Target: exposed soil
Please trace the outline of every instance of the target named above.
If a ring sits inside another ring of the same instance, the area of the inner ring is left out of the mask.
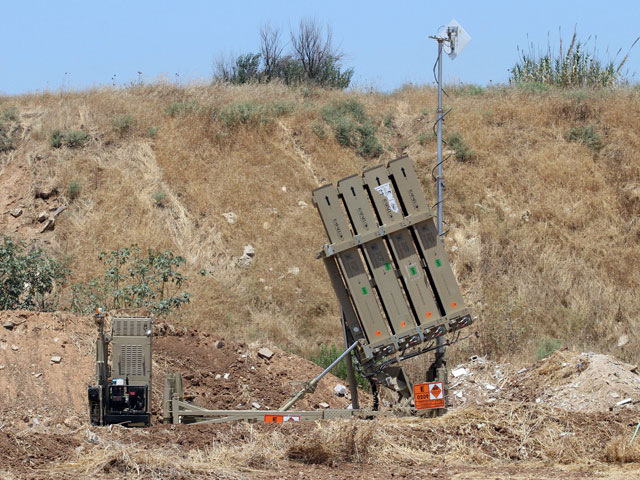
[[[205,331],[155,324],[153,373],[154,425],[147,429],[128,429],[116,426],[100,428],[87,425],[86,385],[93,380],[95,327],[92,318],[60,313],[0,312],[0,325],[10,320],[16,325],[11,329],[0,327],[0,477],[7,478],[173,478],[294,479],[403,478],[480,479],[633,478],[639,474],[640,446],[626,447],[635,426],[640,389],[636,368],[604,355],[561,351],[533,365],[496,364],[481,358],[457,367],[451,377],[453,407],[446,416],[433,419],[415,418],[325,422],[282,425],[236,423],[217,425],[161,425],[161,396],[164,373],[172,371],[182,372],[187,397],[207,408],[246,409],[256,402],[264,409],[276,409],[295,390],[289,382],[308,379],[321,372],[320,366],[269,345],[275,356],[269,361],[256,355],[261,345],[229,342]],[[330,375],[296,408],[315,409],[321,401],[335,408],[346,408],[350,400],[333,395],[333,386],[342,381]],[[363,392],[362,401],[366,406],[371,398]],[[628,398],[633,401],[617,406],[616,402]],[[59,364],[51,360],[53,356],[61,356]]]

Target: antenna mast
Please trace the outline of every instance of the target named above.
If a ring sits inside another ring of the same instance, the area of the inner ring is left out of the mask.
[[[444,44],[448,44],[449,50],[448,55],[453,60],[469,42],[471,38],[454,18],[438,35],[428,37],[437,41],[438,49],[437,64],[438,68],[437,77],[437,85],[438,99],[436,128],[437,138],[436,194],[437,198],[437,228],[440,241],[443,241],[443,192],[444,186],[442,148],[442,125],[444,117],[444,112],[442,102],[443,85],[442,78],[442,55]],[[439,336],[436,340],[437,347],[434,362],[429,372],[430,380],[435,380],[447,381],[444,339]],[[440,408],[439,414],[444,414],[445,410]],[[448,397],[448,385],[445,391]]]

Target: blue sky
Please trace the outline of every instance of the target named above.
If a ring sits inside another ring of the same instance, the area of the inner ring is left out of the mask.
[[[436,43],[426,38],[454,18],[469,32],[473,40],[455,61],[444,60],[445,81],[482,84],[507,82],[509,69],[517,59],[517,46],[527,47],[528,41],[545,48],[549,35],[553,45],[557,45],[559,26],[567,42],[576,24],[580,38],[597,35],[597,45],[602,57],[613,57],[619,48],[625,53],[640,32],[640,3],[635,1],[501,1],[338,1],[331,0],[299,2],[287,1],[132,1],[70,1],[0,0],[3,21],[1,30],[0,93],[7,94],[109,85],[114,81],[120,86],[139,79],[152,81],[160,77],[183,81],[210,81],[213,61],[219,54],[238,54],[259,49],[258,30],[267,22],[287,33],[290,25],[295,27],[301,18],[312,17],[332,27],[334,41],[346,54],[343,64],[355,68],[354,85],[389,91],[409,82],[422,84],[432,82],[431,70],[436,54]],[[626,66],[636,83],[640,74],[640,42],[634,49]]]

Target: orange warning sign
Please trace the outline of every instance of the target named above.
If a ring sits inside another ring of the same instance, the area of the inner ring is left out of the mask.
[[[441,381],[439,382],[432,382],[414,385],[413,389],[414,391],[414,400],[416,409],[424,409],[445,408],[444,385]]]
[[[294,415],[272,414],[264,414],[264,423],[282,423],[291,421],[296,422],[300,421],[300,415]]]

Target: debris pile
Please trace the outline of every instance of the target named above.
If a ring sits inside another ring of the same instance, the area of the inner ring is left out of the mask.
[[[636,408],[640,402],[640,379],[637,366],[623,363],[610,356],[591,352],[585,353],[560,350],[530,366],[519,368],[509,364],[500,364],[481,357],[475,357],[468,362],[457,366],[451,370],[450,386],[451,396],[450,401],[454,407],[491,404],[498,401],[509,401],[530,402],[571,411],[592,412],[611,411],[622,408]]]

